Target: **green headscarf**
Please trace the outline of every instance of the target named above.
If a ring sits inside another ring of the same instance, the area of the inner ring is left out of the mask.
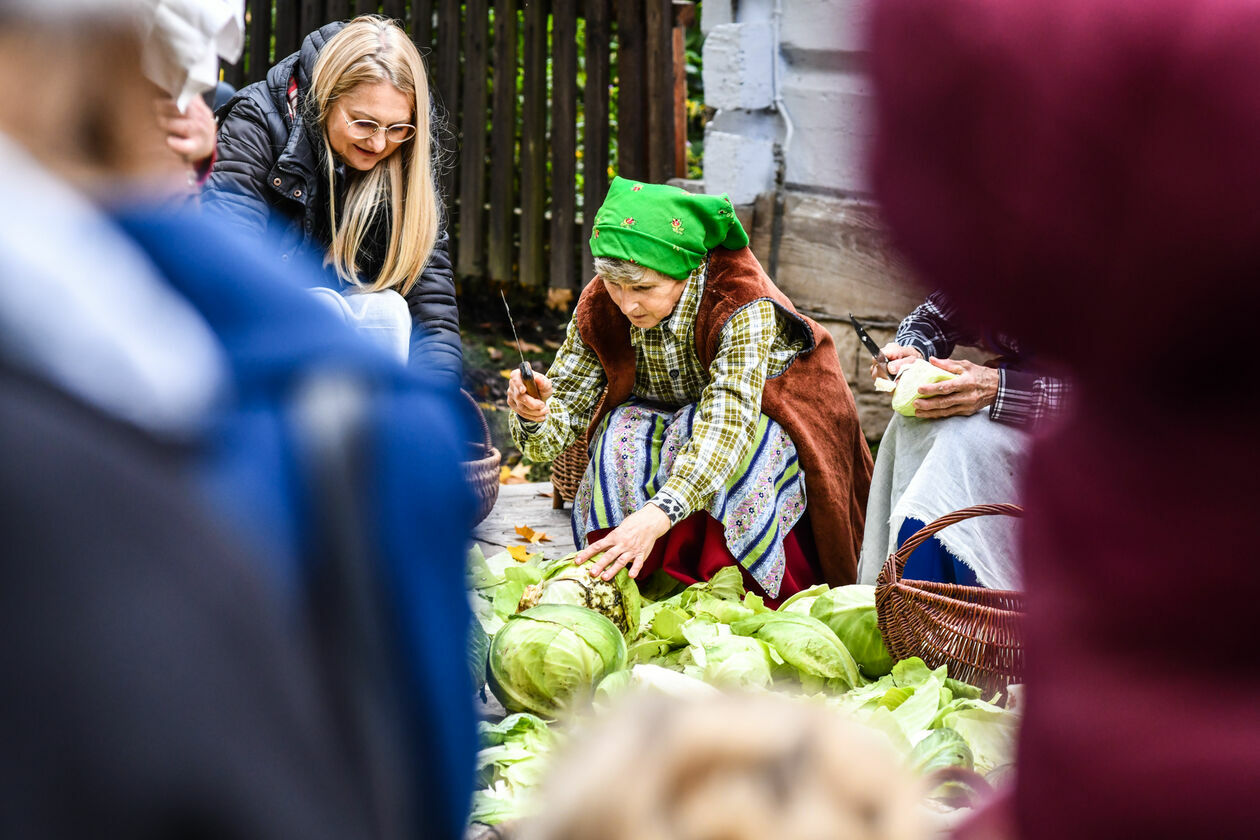
[[[595,216],[590,244],[592,254],[597,257],[615,258],[634,262],[679,280],[686,279],[701,263],[708,252],[718,246],[734,250],[745,247],[749,240],[727,196],[694,195],[678,187],[637,182],[614,176],[605,200]]]

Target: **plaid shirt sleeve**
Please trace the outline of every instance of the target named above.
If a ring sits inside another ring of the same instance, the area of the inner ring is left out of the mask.
[[[731,478],[746,455],[759,421],[761,397],[778,328],[775,306],[763,299],[734,314],[723,328],[717,353],[709,369],[710,379],[699,399],[690,439],[679,452],[667,481],[653,500],[676,522],[702,507],[707,500]]]
[[[593,416],[594,409],[605,388],[606,378],[595,353],[581,339],[574,319],[568,326],[565,339],[546,375],[556,390],[547,401],[549,413],[541,423],[526,422],[513,412],[509,422],[513,440],[524,456],[535,462],[551,461],[584,432]]]
[[[1030,372],[1001,369],[997,396],[990,408],[990,419],[996,422],[1027,428],[1034,427],[1062,410],[1068,391],[1067,383],[1062,379]]]
[[[975,344],[977,337],[965,331],[958,325],[954,308],[943,294],[938,291],[932,293],[902,321],[897,330],[895,340],[899,345],[912,347],[920,351],[925,359],[932,356],[943,359],[949,358],[958,344]]]

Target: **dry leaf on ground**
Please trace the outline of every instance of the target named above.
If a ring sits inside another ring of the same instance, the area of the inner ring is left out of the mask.
[[[541,355],[544,352],[542,347],[530,341],[522,340],[520,343],[520,352],[527,354]],[[506,340],[502,343],[509,348],[516,349],[516,342],[510,340]]]
[[[542,542],[552,541],[548,534],[542,532],[538,532],[526,525],[519,525],[515,527],[516,533],[524,540],[531,544],[538,544]]]
[[[487,348],[487,353],[491,361],[498,362],[503,359],[503,351],[496,347],[491,346]]]
[[[574,297],[574,291],[570,289],[551,288],[548,291],[546,304],[548,308],[555,311],[566,312],[570,309],[570,305]]]
[[[528,561],[530,554],[529,547],[522,545],[507,546],[507,551],[514,560],[521,563]]]
[[[515,467],[501,466],[500,468],[499,483],[504,485],[523,484],[528,483],[528,466],[523,463],[518,463]]]

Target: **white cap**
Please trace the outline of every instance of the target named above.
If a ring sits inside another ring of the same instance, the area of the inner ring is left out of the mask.
[[[241,56],[244,44],[244,0],[140,0],[143,44],[142,67],[148,77],[172,96],[182,112],[193,97],[214,87],[219,79],[219,57],[233,63]]]

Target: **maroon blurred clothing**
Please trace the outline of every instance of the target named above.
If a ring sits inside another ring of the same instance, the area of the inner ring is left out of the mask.
[[[1260,785],[1260,653],[1257,649],[1260,552],[1248,527],[1260,507],[1257,391],[1245,366],[1254,356],[1253,325],[1260,305],[1260,3],[1237,0],[880,0],[873,9],[872,70],[876,85],[875,187],[896,241],[929,283],[947,291],[967,318],[1015,333],[1064,366],[1078,386],[1070,415],[1038,437],[1026,476],[1023,560],[1028,598],[1028,695],[1013,813],[1021,839],[1255,837],[1254,796]]]

